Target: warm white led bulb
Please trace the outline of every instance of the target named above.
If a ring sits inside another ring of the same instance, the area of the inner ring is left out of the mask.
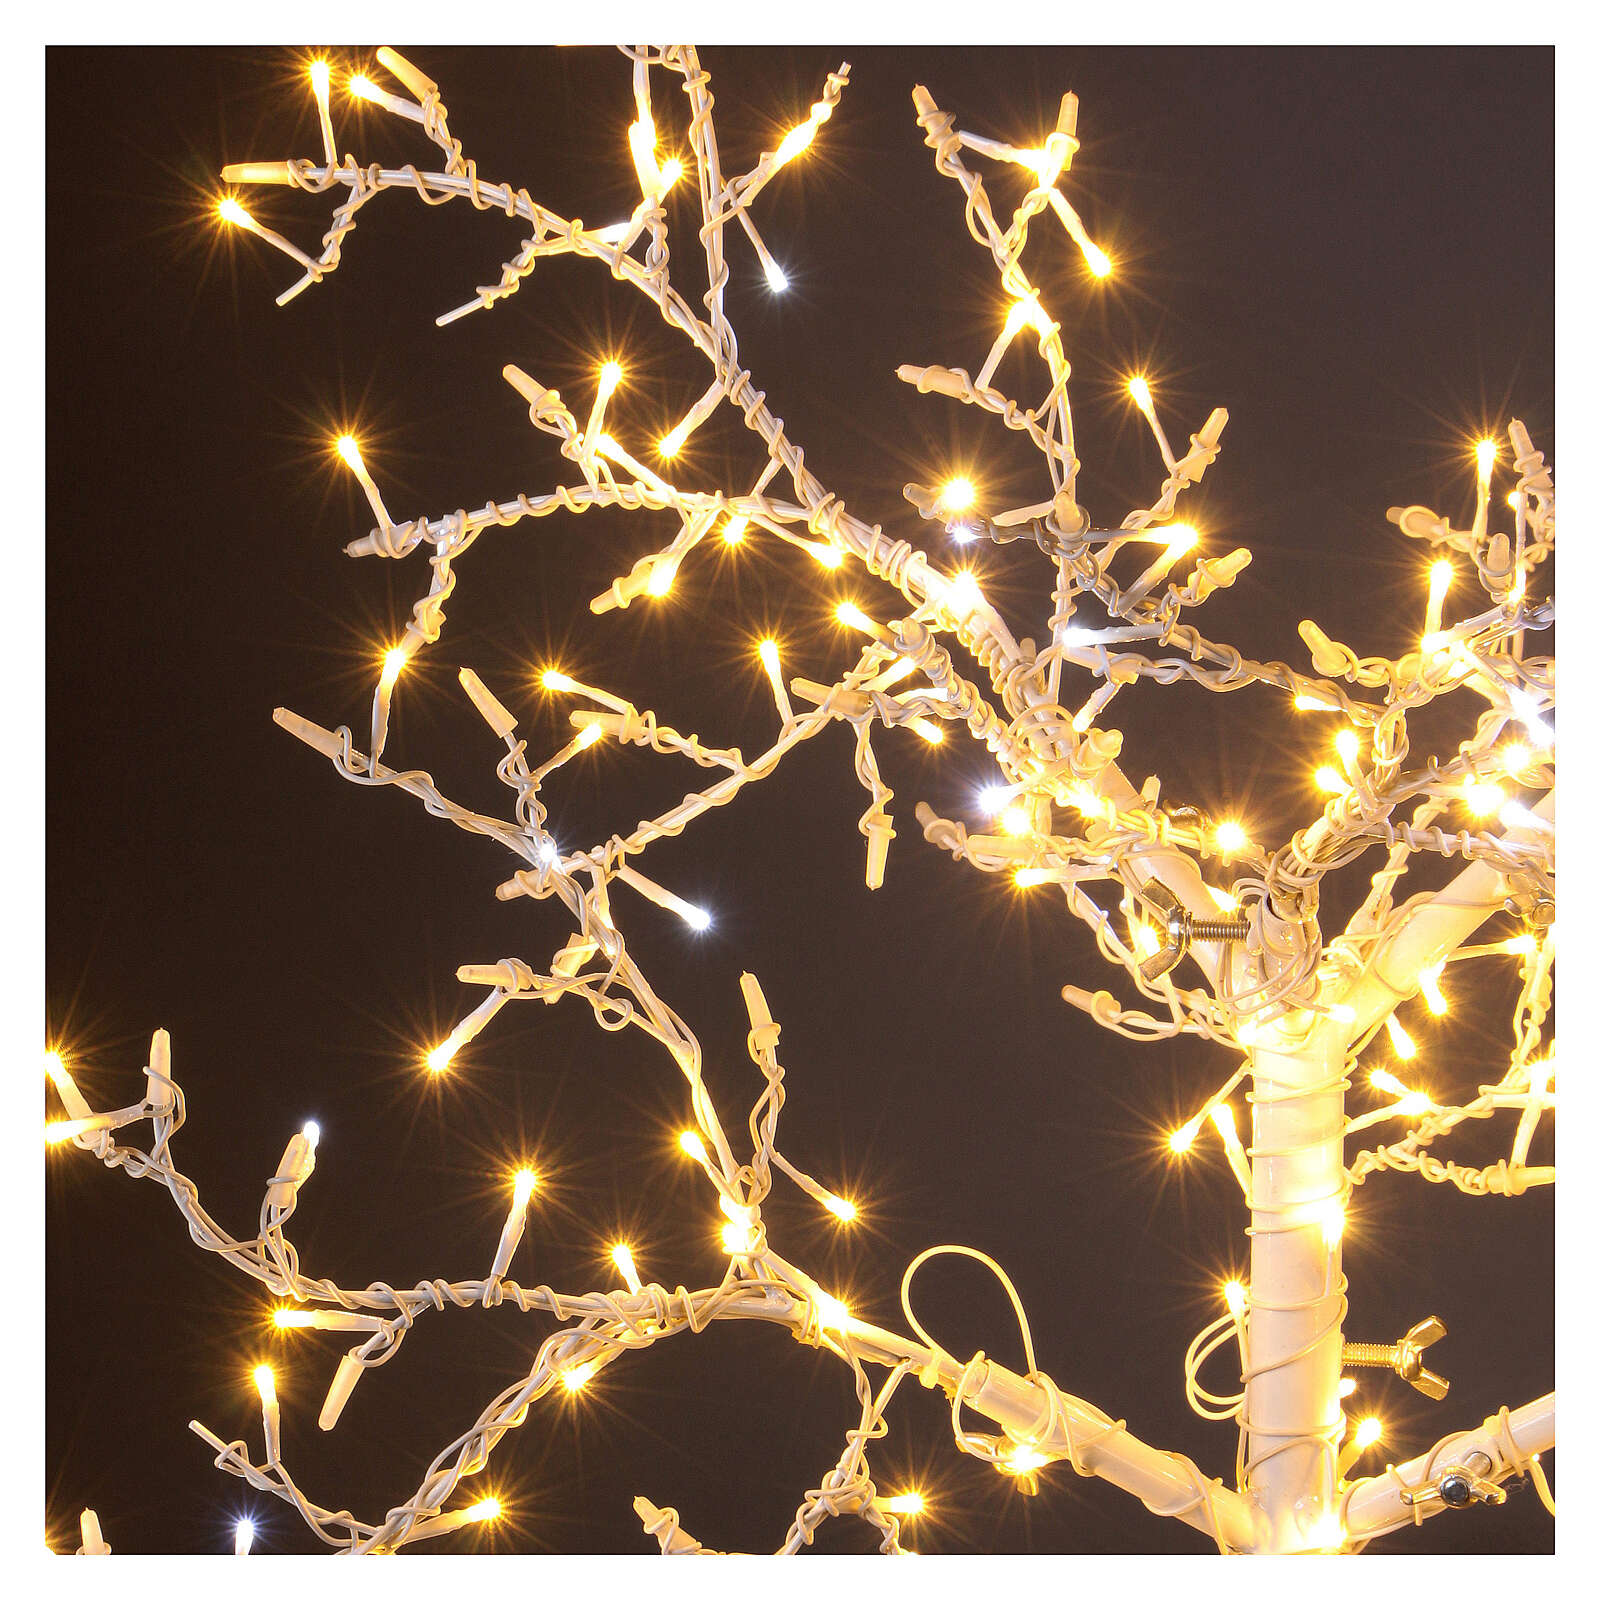
[[[1227,820],[1217,826],[1214,837],[1217,848],[1225,855],[1235,854],[1247,848],[1250,842],[1247,833],[1238,821]]]
[[[1182,1154],[1192,1146],[1198,1134],[1200,1124],[1198,1119],[1192,1119],[1172,1132],[1168,1139],[1169,1149],[1175,1154]]]
[[[976,501],[976,491],[970,480],[964,477],[957,477],[950,480],[944,485],[939,497],[939,505],[944,511],[959,512],[970,509]]]
[[[1417,1048],[1413,1040],[1394,1014],[1390,1013],[1385,1019],[1385,1024],[1396,1055],[1402,1060],[1409,1060],[1414,1058],[1417,1052]]]

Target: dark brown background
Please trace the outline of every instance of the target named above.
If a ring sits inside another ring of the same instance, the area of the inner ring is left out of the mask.
[[[398,796],[361,794],[270,723],[274,705],[362,728],[375,658],[421,591],[421,567],[344,558],[370,516],[326,442],[354,424],[397,516],[546,489],[561,470],[498,373],[506,360],[583,397],[603,353],[629,363],[616,431],[643,443],[679,416],[705,378],[595,266],[546,263],[505,307],[435,329],[518,245],[512,222],[394,194],[366,209],[335,278],[277,311],[291,265],[210,220],[221,164],[318,149],[300,57],[282,51],[54,49],[48,59],[48,144],[57,167],[90,176],[49,190],[48,1019],[98,1104],[133,1099],[150,1029],[169,1027],[191,1119],[176,1148],[215,1216],[246,1235],[288,1134],[314,1115],[324,1139],[293,1233],[307,1270],[350,1284],[484,1273],[503,1217],[504,1168],[526,1155],[547,1175],[517,1274],[567,1287],[608,1280],[604,1245],[626,1229],[649,1276],[698,1285],[720,1271],[711,1209],[670,1146],[686,1095],[661,1055],[566,1008],[513,1008],[438,1086],[416,1064],[466,1007],[453,968],[518,952],[539,963],[567,933],[555,909],[492,899],[506,862]],[[1304,614],[1363,651],[1399,652],[1422,624],[1423,556],[1383,520],[1391,503],[1470,507],[1469,439],[1517,415],[1553,457],[1552,54],[1545,50],[802,49],[707,49],[730,172],[770,146],[847,55],[854,83],[815,148],[775,181],[756,211],[794,287],[774,300],[736,235],[728,300],[745,358],[820,475],[860,514],[923,538],[899,486],[960,466],[1016,503],[1043,493],[998,428],[894,381],[899,361],[979,365],[1004,305],[914,125],[909,89],[921,81],[971,129],[1034,143],[1067,87],[1080,93],[1082,153],[1065,185],[1119,270],[1097,286],[1046,215],[1029,254],[1072,357],[1085,500],[1102,522],[1154,497],[1159,463],[1120,386],[1143,367],[1179,440],[1219,402],[1232,411],[1222,456],[1189,507],[1213,550],[1250,545],[1256,564],[1198,619],[1208,633],[1296,663]],[[834,732],[645,864],[717,918],[702,938],[619,889],[618,908],[651,981],[701,1035],[726,1122],[737,1128],[760,1083],[744,1055],[738,971],[757,972],[784,1030],[787,1153],[863,1204],[849,1234],[782,1189],[770,1209],[778,1245],[891,1323],[904,1261],[945,1239],[993,1252],[1024,1295],[1043,1368],[1153,1441],[1230,1475],[1234,1435],[1184,1408],[1181,1352],[1246,1254],[1238,1191],[1206,1140],[1178,1171],[1159,1141],[1232,1067],[1194,1042],[1137,1047],[1093,1029],[1057,992],[1104,981],[1085,933],[1051,905],[961,869],[920,840],[915,800],[968,817],[982,752],[879,738],[900,829],[882,891],[867,894],[847,736]],[[427,1317],[393,1365],[366,1377],[331,1437],[314,1423],[342,1338],[265,1332],[265,1297],[190,1246],[166,1195],[58,1152],[49,1163],[47,1494],[56,1539],[90,1503],[119,1551],[221,1551],[247,1508],[266,1551],[312,1547],[297,1519],[215,1472],[187,1420],[260,1442],[249,1366],[277,1363],[288,1460],[311,1496],[376,1517],[526,1364],[547,1324],[506,1311]],[[776,629],[792,671],[823,678],[845,660],[824,601],[881,603],[858,576],[826,581],[764,541],[691,558],[670,601],[594,620],[585,603],[661,538],[639,518],[597,513],[487,535],[465,560],[443,641],[402,684],[390,751],[469,803],[504,808],[492,741],[454,683],[470,664],[519,715],[536,759],[559,735],[533,670],[556,661],[717,742],[761,749],[774,721],[750,641]],[[514,1512],[507,1526],[438,1547],[644,1551],[630,1497],[673,1504],[710,1545],[770,1549],[856,1419],[847,1371],[767,1329],[725,1325],[613,1367],[581,1402],[539,1406],[485,1475]],[[1372,1379],[1397,1459],[1552,1385],[1552,1195],[1509,1204],[1388,1177],[1357,1193],[1346,1254],[1354,1338],[1387,1338],[1430,1311],[1451,1327],[1434,1364],[1455,1381],[1443,1405]],[[483,172],[598,226],[627,212],[629,67],[610,52],[417,49]],[[952,1450],[943,1405],[912,1385],[874,1455],[884,1484],[923,1483],[937,1511],[910,1536],[925,1551],[1197,1551],[1203,1540],[1060,1466],[1033,1500]],[[1134,782],[1159,769],[1169,797],[1238,811],[1273,844],[1310,815],[1317,728],[1257,690],[1229,698],[1142,686],[1116,702]],[[585,759],[548,792],[562,841],[587,844],[678,798],[690,768],[610,748]],[[952,1351],[1021,1360],[1003,1293],[972,1263],[935,1262],[918,1281],[925,1321]],[[1502,1070],[1508,983],[1491,975],[1447,1032],[1423,1025],[1425,1082],[1459,1095]],[[1551,1523],[1529,1493],[1392,1541],[1401,1550],[1549,1550]],[[1017,545],[978,564],[1019,634],[1041,630],[1049,572]],[[751,447],[719,416],[685,457],[688,482],[749,482]],[[326,222],[320,201],[264,190],[257,214],[312,246]],[[425,159],[422,141],[363,111],[362,158]],[[1330,924],[1360,895],[1375,859],[1330,897]],[[823,1530],[821,1550],[867,1549],[854,1523]],[[1031,403],[1040,379],[1009,357],[1001,379]],[[1510,1125],[1457,1158],[1503,1155]]]

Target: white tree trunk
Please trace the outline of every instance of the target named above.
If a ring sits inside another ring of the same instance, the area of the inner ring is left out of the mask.
[[[1327,1517],[1336,1507],[1336,1431],[1339,1425],[1343,1311],[1338,1231],[1325,1226],[1343,1197],[1343,1030],[1322,1025],[1296,1054],[1265,1047],[1254,1051],[1251,1259],[1246,1372],[1247,1482],[1263,1514],[1267,1550],[1294,1550],[1328,1544]]]

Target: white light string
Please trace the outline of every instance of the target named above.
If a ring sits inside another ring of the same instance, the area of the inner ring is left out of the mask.
[[[1554,482],[1521,422],[1477,447],[1474,519],[1462,530],[1424,507],[1392,508],[1390,522],[1430,552],[1425,605],[1397,657],[1360,657],[1307,620],[1308,673],[1201,636],[1181,615],[1232,586],[1249,553],[1204,554],[1210,535],[1172,519],[1180,497],[1215,462],[1227,413],[1215,408],[1179,452],[1168,439],[1147,373],[1127,382],[1166,474],[1154,501],[1101,528],[1081,504],[1063,328],[1021,263],[1031,220],[1050,211],[1086,273],[1079,293],[1103,295],[1116,267],[1060,188],[1079,145],[1075,96],[1032,151],[960,129],[921,85],[912,99],[937,171],[962,189],[968,232],[992,257],[1005,298],[1000,334],[979,367],[901,366],[906,383],[998,417],[1042,456],[1041,500],[996,505],[981,479],[904,489],[911,506],[962,545],[1032,541],[1051,566],[1045,647],[1011,637],[974,566],[951,565],[855,516],[821,483],[739,360],[724,291],[754,265],[775,293],[788,285],[750,211],[835,116],[849,75],[842,64],[803,120],[738,178],[725,179],[707,74],[693,48],[629,48],[637,113],[626,143],[642,196],[628,220],[593,231],[480,174],[451,135],[436,83],[392,49],[376,55],[403,95],[366,72],[310,71],[322,156],[229,166],[217,214],[302,267],[281,303],[336,271],[358,210],[391,189],[519,219],[530,232],[495,284],[437,319],[443,325],[517,293],[539,259],[568,255],[595,262],[650,303],[710,370],[700,396],[654,444],[639,420],[624,351],[599,364],[585,416],[517,365],[505,379],[582,480],[437,517],[393,518],[356,438],[335,442],[377,521],[347,552],[398,560],[427,545],[429,582],[399,642],[378,642],[369,747],[285,709],[275,719],[353,782],[409,792],[432,814],[506,848],[517,864],[496,895],[560,900],[577,926],[549,960],[461,966],[457,977],[490,990],[444,1039],[419,1048],[419,1067],[448,1076],[508,1003],[580,998],[608,1032],[635,1025],[663,1047],[686,1084],[691,1123],[680,1142],[715,1194],[728,1266],[718,1285],[667,1290],[618,1242],[610,1254],[626,1290],[525,1288],[509,1277],[525,1229],[539,1226],[537,1174],[517,1174],[487,1278],[354,1290],[304,1275],[285,1232],[314,1166],[320,1129],[295,1133],[268,1187],[256,1238],[234,1239],[208,1216],[169,1152],[186,1113],[163,1031],[153,1041],[143,1102],[95,1113],[57,1050],[45,1062],[64,1111],[46,1137],[167,1187],[196,1241],[279,1297],[280,1327],[363,1334],[337,1365],[319,1421],[331,1429],[363,1372],[392,1360],[417,1316],[450,1308],[510,1306],[556,1319],[531,1368],[434,1459],[412,1497],[371,1521],[311,1504],[281,1461],[274,1380],[259,1373],[266,1459],[193,1423],[227,1471],[295,1506],[318,1538],[348,1552],[388,1551],[497,1518],[499,1495],[446,1505],[536,1403],[601,1381],[609,1363],[722,1318],[774,1320],[851,1365],[862,1415],[834,1469],[803,1501],[780,1549],[804,1548],[827,1516],[861,1516],[893,1554],[914,1494],[879,1493],[866,1460],[905,1373],[947,1392],[957,1446],[1032,1489],[1040,1467],[1062,1456],[1206,1532],[1221,1550],[1359,1548],[1349,1472],[1372,1429],[1350,1431],[1333,1390],[1347,1304],[1340,1249],[1349,1194],[1378,1170],[1412,1171],[1473,1193],[1518,1193],[1555,1175],[1529,1158],[1553,1101],[1553,1048],[1545,1046],[1554,953],[1554,661],[1525,651],[1554,621],[1554,600],[1529,593],[1554,548]],[[1170,1140],[1179,1157],[1213,1127],[1249,1212],[1252,1253],[1268,1264],[1283,1250],[1314,1266],[1318,1292],[1287,1292],[1255,1271],[1189,1347],[1185,1391],[1204,1416],[1238,1423],[1235,1491],[1184,1458],[1154,1450],[1037,1370],[1021,1299],[996,1262],[962,1245],[921,1252],[907,1271],[902,1305],[919,1343],[859,1319],[772,1247],[761,1210],[775,1168],[847,1226],[857,1205],[806,1174],[775,1146],[783,1093],[775,1024],[753,976],[742,980],[753,1060],[767,1084],[749,1117],[751,1160],[737,1156],[702,1076],[701,1044],[631,957],[609,890],[618,881],[698,931],[713,914],[629,860],[735,796],[835,722],[852,726],[868,887],[882,885],[896,829],[871,736],[903,729],[947,749],[961,733],[984,750],[1004,805],[990,832],[915,805],[927,840],[1019,892],[1040,891],[1081,922],[1151,1010],[1067,983],[1062,998],[1129,1039],[1198,1035],[1236,1058],[1231,1074]],[[591,702],[570,712],[574,735],[535,767],[497,688],[464,667],[461,686],[506,751],[495,770],[517,796],[510,822],[456,805],[424,771],[383,765],[391,706],[418,654],[439,640],[461,561],[490,530],[598,506],[665,515],[676,532],[590,603],[595,614],[661,599],[716,532],[728,547],[756,537],[797,547],[824,569],[884,586],[837,602],[838,638],[856,664],[792,675],[793,645],[752,637],[749,665],[767,678],[780,728],[756,758],[665,726],[649,710],[550,668],[544,688]],[[1099,724],[1119,691],[1139,679],[1286,695],[1286,707],[1336,719],[1308,767],[1308,824],[1274,843],[1263,823],[1164,799],[1157,778],[1135,789],[1119,769],[1122,734]],[[1343,1106],[1361,1057],[1411,1040],[1395,1010],[1421,998],[1418,1028],[1447,1026],[1449,963],[1512,950],[1523,963],[1508,1069],[1458,1106],[1433,1072],[1424,1093],[1367,1060],[1380,1105],[1351,1117]],[[666,812],[585,849],[562,848],[549,833],[541,787],[589,750],[618,743],[679,757],[718,775]],[[904,1293],[923,1260],[953,1250],[997,1273],[1020,1319],[1027,1371],[950,1357],[920,1329]],[[768,464],[748,491],[684,491],[672,479],[699,434],[726,419],[763,440]],[[256,220],[230,189],[265,185],[334,198],[333,218],[316,256]],[[436,170],[360,164],[354,103],[415,126],[445,157]],[[694,304],[672,284],[667,196],[688,179],[710,291]],[[1412,752],[1410,714],[1463,690],[1484,702],[1473,734],[1450,751]],[[1513,1112],[1512,1151],[1495,1168],[1458,1167],[1430,1150],[1457,1125]],[[1319,924],[1320,881],[1377,849],[1386,859],[1357,915],[1330,939]],[[1028,410],[995,386],[1002,358],[1025,331],[1044,368],[1045,398]],[[1032,178],[1005,226],[963,152]],[[1152,896],[1170,895],[1199,979],[1141,971],[1174,935]],[[1241,1392],[1217,1397],[1199,1383],[1200,1366],[1232,1341],[1240,1347]],[[1455,884],[1393,901],[1416,860],[1461,860]],[[634,1507],[665,1553],[704,1548],[643,1495]],[[1513,466],[1513,533],[1490,531],[1501,443]],[[652,73],[678,79],[689,110],[680,134],[652,92]],[[1346,1139],[1399,1118],[1406,1136],[1343,1159]],[[1227,1099],[1247,1078],[1256,1136],[1242,1140]],[[1314,1193],[1280,1180],[1298,1162],[1331,1174]],[[964,1432],[963,1407],[999,1421],[1000,1437]],[[149,1121],[149,1152],[117,1143],[116,1132]],[[1499,1453],[1494,1473],[1532,1471],[1531,1455]],[[1497,916],[1510,918],[1485,945],[1466,942]],[[1483,604],[1452,605],[1476,578]],[[874,1390],[863,1363],[892,1369]]]

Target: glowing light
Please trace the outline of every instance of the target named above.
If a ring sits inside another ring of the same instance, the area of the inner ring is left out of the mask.
[[[1036,1449],[1026,1446],[1016,1446],[1008,1453],[1007,1462],[1017,1474],[1030,1473],[1050,1464],[1052,1458],[1043,1454]]]
[[[524,1168],[517,1171],[514,1177],[514,1204],[519,1207],[525,1206],[537,1185],[537,1176],[532,1170]]]
[[[1353,1442],[1357,1451],[1363,1451],[1379,1441],[1382,1436],[1383,1429],[1381,1420],[1373,1415],[1360,1420],[1354,1433]]]
[[[1098,796],[1086,783],[1073,786],[1066,802],[1079,811],[1082,816],[1089,818],[1099,818],[1110,814],[1112,808],[1109,802]]]
[[[1369,1082],[1375,1089],[1398,1096],[1405,1096],[1410,1092],[1404,1083],[1385,1069],[1376,1069],[1369,1074]]]
[[[1357,1015],[1353,1006],[1343,1003],[1335,1003],[1329,1007],[1329,1015],[1336,1021],[1343,1023],[1354,1023]]]
[[[1051,881],[1053,875],[1049,870],[1040,868],[1020,868],[1012,876],[1017,887],[1027,889]]]
[[[989,784],[980,790],[977,798],[979,809],[989,815],[993,815],[1001,811],[1010,799],[1010,789],[1000,784]]]
[[[1538,946],[1534,935],[1524,934],[1503,941],[1498,947],[1502,952],[1526,956],[1536,954]]]
[[[768,262],[765,267],[765,277],[770,288],[775,292],[781,293],[786,290],[789,285],[789,281],[785,273],[773,262]]]
[[[315,1150],[320,1138],[320,1125],[314,1121],[307,1121],[302,1128],[302,1135],[306,1140],[311,1150]]]
[[[1525,771],[1532,759],[1531,752],[1526,745],[1515,743],[1504,747],[1498,752],[1501,763],[1508,774],[1514,776],[1519,775]]]
[[[1506,803],[1505,793],[1498,785],[1479,779],[1471,779],[1463,787],[1463,799],[1470,814],[1475,817],[1485,817],[1497,813]]]
[[[376,103],[381,103],[385,93],[364,74],[358,74],[350,77],[348,81],[348,88],[351,94]]]
[[[1411,1060],[1416,1056],[1417,1050],[1414,1042],[1392,1012],[1384,1021],[1396,1054],[1402,1060]]]
[[[352,435],[346,434],[339,437],[335,442],[335,449],[346,465],[355,471],[360,471],[364,464],[358,444]]]
[[[447,1040],[429,1053],[426,1059],[426,1064],[430,1072],[437,1074],[448,1068],[454,1058],[458,1048],[454,1042]]]
[[[1215,831],[1214,838],[1217,848],[1225,855],[1235,854],[1248,848],[1250,843],[1249,837],[1243,827],[1236,821],[1228,820],[1219,824]]]
[[[945,596],[946,603],[958,607],[963,615],[971,611],[983,598],[976,575],[969,570],[960,571],[950,584]]]
[[[1351,728],[1340,729],[1334,740],[1336,752],[1347,767],[1353,765],[1359,756],[1360,742],[1356,733]]]
[[[763,666],[770,674],[779,671],[779,656],[776,641],[769,637],[760,641],[758,645],[758,656]]]
[[[1232,1107],[1223,1101],[1213,1108],[1210,1114],[1212,1121],[1226,1144],[1238,1144],[1237,1130]]]
[[[223,220],[234,225],[249,227],[253,221],[248,213],[237,200],[231,197],[225,197],[218,203],[217,214]]]
[[[915,1492],[909,1492],[886,1499],[882,1502],[882,1510],[898,1515],[913,1516],[923,1513],[926,1503],[922,1494]]]
[[[609,397],[615,390],[623,379],[623,370],[618,362],[609,359],[602,365],[599,375],[599,392],[602,397]]]
[[[310,1328],[315,1326],[315,1316],[310,1311],[287,1307],[279,1307],[273,1311],[273,1322],[277,1328],[283,1330],[301,1328]]]
[[[487,1498],[475,1504],[467,1510],[465,1520],[474,1523],[494,1520],[502,1515],[502,1503],[496,1498]]]
[[[1191,1148],[1199,1132],[1200,1121],[1197,1117],[1184,1124],[1169,1135],[1167,1143],[1172,1153],[1183,1154]]]
[[[837,621],[869,633],[873,631],[873,623],[855,604],[847,601],[836,606],[835,615]]]
[[[651,596],[659,597],[669,592],[675,580],[676,568],[672,563],[662,562],[652,569],[647,585],[647,591]]]
[[[1167,537],[1168,555],[1175,557],[1180,556],[1191,550],[1199,543],[1200,534],[1191,525],[1174,523],[1166,525],[1159,531]]]
[[[1513,713],[1523,725],[1530,742],[1538,748],[1549,748],[1555,739],[1553,731],[1540,715],[1537,701],[1534,696],[1520,689],[1511,689],[1507,694]]]
[[[756,1237],[754,1227],[748,1222],[740,1222],[730,1221],[721,1228],[721,1242],[726,1253],[737,1255],[750,1253],[754,1249]]]
[[[1341,1380],[1338,1393],[1340,1399],[1347,1399],[1356,1392],[1358,1386],[1357,1379],[1346,1377]]]
[[[684,167],[682,161],[677,158],[671,158],[661,167],[660,172],[663,189],[670,189],[679,179],[683,175]]]
[[[1341,709],[1336,703],[1325,700],[1315,695],[1302,693],[1295,696],[1294,701],[1294,706],[1297,710],[1331,712],[1337,711]]]
[[[1431,565],[1429,571],[1429,591],[1430,605],[1439,605],[1454,579],[1454,569],[1452,563],[1447,560],[1438,560]]]
[[[643,1285],[638,1273],[631,1250],[626,1244],[618,1243],[612,1247],[610,1254],[613,1263],[633,1293],[637,1294],[642,1292]]]
[[[1242,1283],[1237,1280],[1230,1280],[1223,1285],[1223,1293],[1230,1313],[1237,1319],[1243,1315],[1246,1305],[1246,1292]]]
[[[929,744],[938,745],[944,741],[944,730],[937,724],[926,718],[918,717],[911,720],[909,726]]]
[[[80,1119],[53,1122],[45,1126],[44,1135],[47,1144],[52,1145],[63,1143],[75,1137],[85,1130],[85,1123]]]
[[[1006,808],[1002,813],[1000,819],[1002,830],[1010,836],[1019,837],[1031,831],[1031,819],[1027,809],[1017,804]]]
[[[598,742],[604,736],[604,731],[599,723],[591,723],[586,726],[576,735],[574,743],[578,749],[586,749]]]
[[[1344,1231],[1346,1219],[1344,1208],[1337,1198],[1331,1198],[1317,1208],[1317,1217],[1325,1245],[1330,1251],[1338,1245]]]
[[[252,1377],[263,1405],[273,1405],[276,1401],[275,1383],[273,1371],[270,1366],[263,1364],[253,1368]]]
[[[679,913],[688,924],[697,931],[705,931],[710,927],[712,919],[710,913],[699,907],[689,904],[685,904]]]
[[[699,1135],[692,1130],[685,1130],[679,1134],[678,1142],[680,1149],[698,1162],[705,1163],[708,1159],[705,1147]]]
[[[1511,801],[1501,807],[1498,814],[1499,821],[1507,828],[1531,829],[1548,833],[1554,831],[1550,824],[1519,802]]]
[[[1137,376],[1130,379],[1127,385],[1129,393],[1135,404],[1142,411],[1147,411],[1151,408],[1152,402],[1151,392],[1147,380],[1142,376]]]
[[[1477,442],[1475,449],[1478,477],[1481,484],[1487,485],[1492,473],[1497,454],[1497,447],[1493,440],[1485,438]]]
[[[1043,320],[1043,314],[1035,297],[1030,296],[1018,300],[1013,304],[1008,314],[1004,329],[1003,338],[1009,342],[1024,325],[1032,325],[1039,328]]]
[[[577,682],[566,674],[553,669],[544,671],[541,676],[541,684],[546,690],[570,692],[578,690],[579,686]]]
[[[724,543],[730,545],[737,545],[744,539],[749,523],[749,518],[745,516],[734,516],[726,523],[722,531],[722,538]]]
[[[588,1363],[563,1370],[562,1381],[568,1392],[577,1392],[585,1386],[593,1375],[594,1367]]]
[[[1310,1534],[1311,1543],[1314,1548],[1333,1550],[1341,1549],[1344,1543],[1345,1535],[1343,1526],[1337,1514],[1330,1512],[1321,1517],[1314,1526]]]
[[[1513,490],[1506,497],[1506,504],[1514,511],[1522,511],[1524,504],[1524,497],[1521,491]]]
[[[309,72],[312,81],[314,92],[319,98],[326,97],[329,91],[330,79],[330,70],[327,62],[319,59],[310,63]]]
[[[669,459],[675,456],[687,437],[688,431],[686,423],[681,423],[659,441],[657,448],[660,455]]]
[[[845,553],[836,546],[808,541],[803,541],[804,548],[820,564],[829,569],[838,569],[843,563]]]
[[[854,1221],[858,1214],[857,1208],[853,1202],[838,1195],[827,1193],[822,1196],[822,1202],[826,1209],[842,1222],[849,1223]]]
[[[1091,271],[1097,278],[1104,278],[1110,275],[1112,268],[1111,260],[1101,248],[1092,243],[1085,243],[1082,248]]]
[[[1330,766],[1322,766],[1316,770],[1314,777],[1317,787],[1325,793],[1333,795],[1341,795],[1350,793],[1350,786],[1347,780]]]
[[[781,167],[809,147],[816,133],[816,124],[808,120],[794,128],[784,137],[775,154],[773,162],[774,170]]]
[[[813,1291],[811,1296],[819,1326],[826,1330],[840,1331],[846,1328],[852,1319],[850,1311],[842,1302],[819,1289]]]
[[[255,1530],[253,1522],[248,1518],[240,1518],[235,1522],[234,1539],[234,1555],[239,1556],[248,1555],[251,1551],[254,1539]],[[324,65],[324,76],[327,69]]]
[[[1419,986],[1433,1015],[1444,1015],[1448,1010],[1448,1001],[1440,987],[1439,980],[1443,970],[1443,963],[1422,970],[1418,974]]]
[[[398,647],[385,652],[380,679],[381,686],[386,689],[392,688],[408,659],[408,653]]]

